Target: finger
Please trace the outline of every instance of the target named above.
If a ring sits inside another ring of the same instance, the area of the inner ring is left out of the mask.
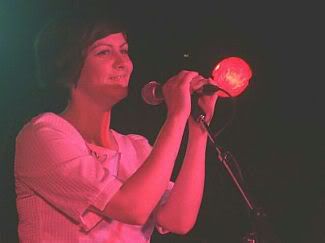
[[[194,91],[198,90],[203,86],[209,83],[209,80],[200,75],[199,75],[195,77],[191,80],[191,90]]]
[[[182,75],[182,80],[185,82],[190,82],[196,77],[199,75],[198,72],[192,71],[182,70],[180,74]]]
[[[192,79],[198,76],[198,73],[193,71],[182,71],[180,75],[182,76],[180,80],[179,81],[179,85],[180,85],[191,93],[192,92],[191,83]]]

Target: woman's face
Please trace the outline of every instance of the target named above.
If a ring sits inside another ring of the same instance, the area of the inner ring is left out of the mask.
[[[129,79],[133,69],[133,65],[128,54],[128,44],[123,33],[114,33],[96,41],[87,49],[86,57],[80,75],[77,85],[74,89],[79,91],[94,99],[100,98],[112,105],[124,98],[127,95]]]

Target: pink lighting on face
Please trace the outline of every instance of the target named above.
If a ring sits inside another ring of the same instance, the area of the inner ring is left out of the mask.
[[[249,83],[249,81],[252,76],[252,72],[248,64],[242,59],[238,57],[228,57],[219,62],[215,68],[214,68],[212,73],[212,77],[218,87],[228,92],[233,97],[237,96],[245,90]],[[223,92],[219,92],[221,97],[229,97],[229,95]]]

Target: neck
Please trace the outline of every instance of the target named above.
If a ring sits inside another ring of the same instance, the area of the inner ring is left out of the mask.
[[[111,108],[107,109],[99,109],[96,105],[86,104],[85,103],[81,104],[77,102],[70,102],[65,110],[61,114],[61,116],[73,125],[80,133],[86,142],[100,146],[109,148],[114,150],[118,150],[116,142],[110,130],[111,112]]]

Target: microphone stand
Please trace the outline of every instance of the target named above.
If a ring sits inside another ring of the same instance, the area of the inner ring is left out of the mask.
[[[251,220],[251,224],[252,231],[247,233],[243,238],[241,243],[276,243],[280,242],[271,231],[271,227],[268,224],[266,220],[266,214],[262,208],[257,208],[254,204],[247,192],[244,189],[232,170],[230,166],[230,162],[236,162],[235,158],[233,157],[231,153],[227,151],[223,151],[221,147],[217,145],[212,132],[209,126],[205,120],[205,114],[199,106],[198,101],[199,96],[195,92],[192,96],[192,110],[191,114],[195,121],[201,124],[208,134],[209,139],[217,152],[217,157],[222,164],[225,168],[232,180],[234,184],[240,193],[249,211],[249,216]]]

